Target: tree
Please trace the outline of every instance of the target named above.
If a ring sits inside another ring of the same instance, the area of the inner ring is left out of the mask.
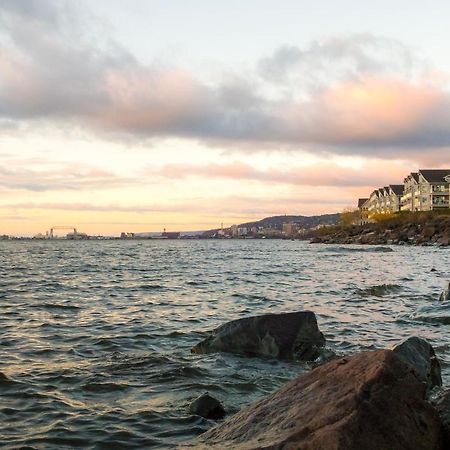
[[[341,213],[340,219],[340,223],[343,228],[359,224],[360,218],[360,214],[359,209],[349,208],[345,208]]]

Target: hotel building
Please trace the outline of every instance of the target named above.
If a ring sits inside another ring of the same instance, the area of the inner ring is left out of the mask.
[[[360,223],[363,224],[371,221],[372,217],[378,214],[383,214],[394,213],[400,211],[428,211],[446,208],[450,208],[450,169],[440,169],[436,170],[421,170],[409,174],[404,180],[403,185],[391,185],[380,188],[373,191],[368,199],[358,199],[358,208],[360,212]]]

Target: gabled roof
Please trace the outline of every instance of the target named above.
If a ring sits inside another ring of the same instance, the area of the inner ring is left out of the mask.
[[[419,180],[419,178],[418,173],[414,172],[411,173],[405,177],[404,182],[405,184],[408,180],[409,179],[413,179],[417,184]]]
[[[431,182],[445,182],[444,176],[445,177],[449,175],[450,175],[450,169],[438,169],[430,170],[426,169],[428,170],[420,170],[419,173],[424,177],[426,181]]]
[[[389,185],[390,189],[391,188],[395,195],[402,195],[404,190],[404,185]]]
[[[366,198],[362,198],[358,199],[358,208],[362,207],[364,203],[365,203],[370,199]]]

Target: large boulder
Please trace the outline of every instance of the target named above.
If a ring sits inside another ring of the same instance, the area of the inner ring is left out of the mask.
[[[211,332],[210,336],[192,348],[191,352],[201,354],[215,352],[226,352],[254,356],[265,356],[286,359],[296,359],[304,361],[312,361],[320,355],[320,348],[324,346],[326,340],[318,327],[315,313],[308,311],[277,314],[268,314],[259,316],[244,318],[226,323]]]
[[[182,445],[181,448],[217,450],[272,449],[331,450],[443,450],[443,438],[440,420],[436,410],[424,399],[425,387],[414,371],[390,350],[376,350],[333,361],[293,380],[271,395],[244,409],[223,423],[211,429],[191,443]]]
[[[414,336],[407,339],[394,347],[393,350],[402,360],[414,368],[422,381],[426,383],[429,390],[436,386],[442,386],[441,369],[439,361],[436,356],[434,349],[429,342],[419,337]]]

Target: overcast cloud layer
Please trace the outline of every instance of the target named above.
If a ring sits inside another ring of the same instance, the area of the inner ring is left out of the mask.
[[[207,80],[181,67],[172,67],[168,64],[143,65],[116,42],[99,38],[101,25],[84,10],[75,9],[76,1],[3,0],[0,4],[0,123],[11,128],[14,124],[49,122],[68,128],[79,127],[101,136],[147,139],[157,137],[185,137],[209,143],[220,141],[229,147],[245,145],[257,148],[262,144],[298,146],[340,154],[398,156],[403,151],[419,153],[432,148],[439,154],[445,155],[450,145],[450,96],[447,90],[447,75],[438,72],[416,57],[402,43],[366,34],[312,42],[307,47],[285,46],[255,62],[250,73],[228,74],[216,80]]]

